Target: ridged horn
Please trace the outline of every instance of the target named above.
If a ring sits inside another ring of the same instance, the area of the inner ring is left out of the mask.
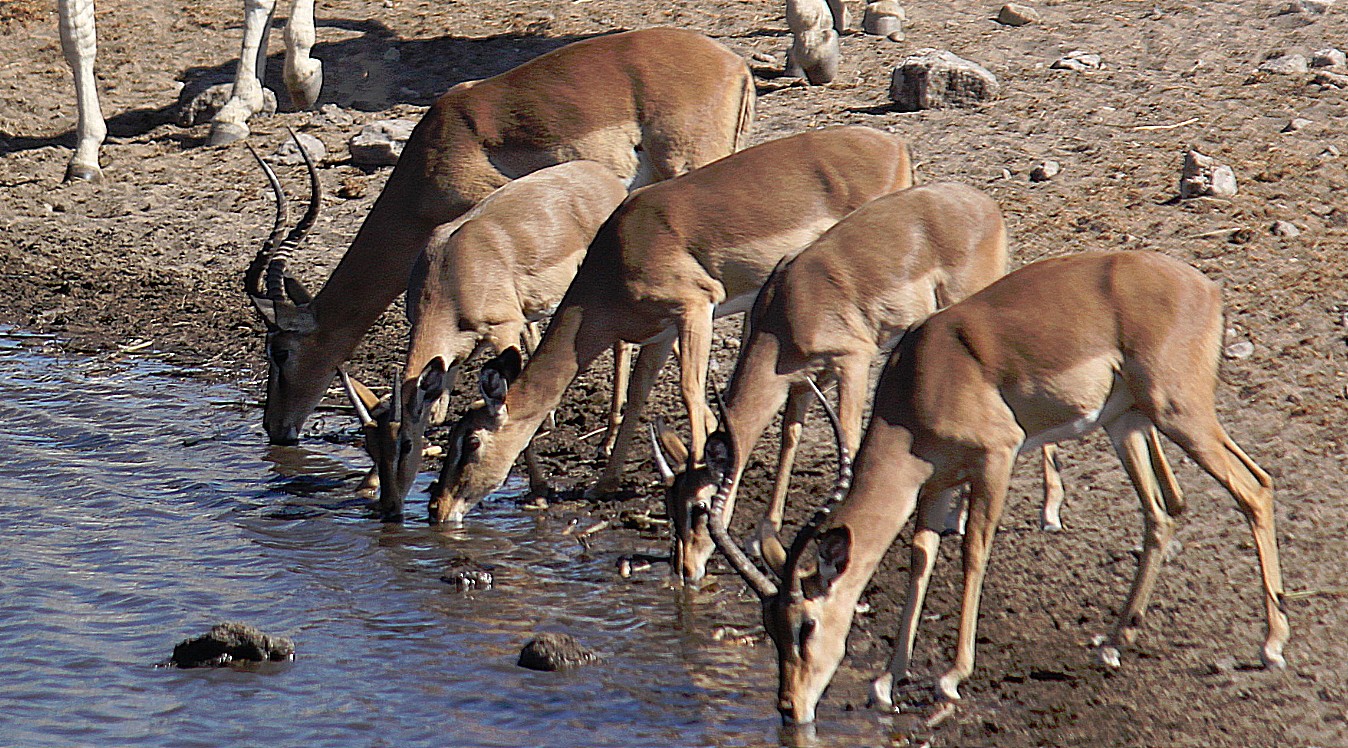
[[[375,420],[366,406],[354,381],[347,373],[344,368],[339,367],[338,372],[347,396],[354,408],[363,427],[369,427],[375,425]]]
[[[837,479],[830,495],[796,536],[787,554],[783,577],[789,583],[790,594],[794,597],[802,596],[799,563],[807,546],[819,533],[835,505],[846,495],[852,481],[852,459],[844,443],[841,425],[836,413],[812,378],[806,378],[807,382],[823,407],[833,430],[837,447],[839,464]]]
[[[251,144],[244,142],[247,148],[262,169],[273,191],[276,201],[276,216],[271,233],[246,270],[244,278],[245,291],[253,297],[280,298],[269,296],[261,281],[262,275],[268,264],[285,231],[285,223],[288,216],[288,201],[282,186],[275,173]]]
[[[318,173],[310,155],[294,131],[288,128],[308,171],[310,186],[310,200],[305,213],[297,224],[289,232],[271,255],[266,267],[266,288],[269,298],[282,298],[287,289],[286,278],[286,268],[291,254],[302,242],[316,221],[320,211],[322,195],[321,185]],[[297,279],[291,278],[292,297],[301,296],[305,298],[292,298],[298,303],[306,303],[309,295]]]

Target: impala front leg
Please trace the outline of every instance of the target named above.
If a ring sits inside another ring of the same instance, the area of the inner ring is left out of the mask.
[[[615,441],[599,482],[585,493],[588,498],[596,498],[619,489],[623,467],[639,426],[639,417],[660,370],[668,359],[673,349],[674,338],[663,341],[652,342],[641,347],[635,366],[628,383],[627,396]]]
[[[702,461],[707,437],[716,428],[716,422],[707,403],[707,389],[706,382],[708,374],[712,333],[712,306],[708,306],[690,313],[680,321],[678,344],[680,353],[680,386],[690,423],[690,453],[695,461]]]
[[[939,694],[950,701],[959,701],[958,685],[972,673],[975,660],[975,643],[982,587],[991,546],[1002,513],[1016,450],[987,452],[982,458],[982,464],[971,478],[968,505],[968,518],[963,546],[964,587],[959,628],[956,659],[952,667],[939,679],[937,686]]]
[[[239,62],[230,98],[213,119],[209,145],[219,145],[246,138],[250,132],[246,123],[248,118],[263,109],[263,96],[261,80],[265,74],[267,35],[275,9],[275,0],[245,0],[245,23]]]
[[[94,67],[97,52],[94,7],[93,0],[59,0],[59,28],[63,54],[72,72],[77,95],[77,147],[67,166],[64,181],[101,181],[102,174],[98,159],[99,149],[106,136],[106,126],[99,105]]]
[[[632,364],[632,346],[624,341],[618,341],[613,346],[613,369],[614,373],[613,390],[608,415],[604,440],[596,451],[597,457],[606,458],[611,454],[617,441],[623,413],[626,403]]]

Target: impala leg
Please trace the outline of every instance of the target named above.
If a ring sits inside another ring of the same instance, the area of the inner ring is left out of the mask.
[[[833,29],[839,34],[844,33],[848,26],[850,21],[848,10],[843,0],[826,0],[828,6],[833,19]]]
[[[1041,517],[1041,529],[1046,532],[1058,532],[1063,529],[1060,514],[1064,496],[1064,488],[1057,456],[1057,446],[1053,444],[1045,444],[1042,449],[1042,468],[1044,487],[1044,501]]]
[[[1267,634],[1260,658],[1266,668],[1282,668],[1286,665],[1282,650],[1290,634],[1288,619],[1282,608],[1283,588],[1276,539],[1271,478],[1232,440],[1217,420],[1213,409],[1209,403],[1206,409],[1179,407],[1170,409],[1156,424],[1233,496],[1251,529],[1260,565],[1267,619]]]
[[[621,474],[629,451],[639,428],[639,418],[659,371],[672,353],[674,339],[654,342],[641,347],[633,372],[628,383],[627,399],[614,445],[599,481],[596,485],[586,492],[586,496],[591,498],[615,491],[620,487]]]
[[[263,108],[262,78],[265,72],[266,58],[266,38],[275,9],[275,0],[244,0],[244,30],[239,62],[230,98],[213,118],[209,144],[219,145],[246,138],[250,132],[245,121]]]
[[[106,125],[99,105],[94,68],[97,50],[93,0],[59,0],[59,30],[64,57],[72,72],[76,91],[78,116],[76,130],[77,146],[67,165],[64,181],[101,181],[102,175],[98,160],[99,150],[106,136]]]
[[[919,498],[918,522],[912,542],[909,575],[909,587],[895,648],[885,672],[872,683],[872,701],[886,708],[893,707],[893,688],[895,684],[905,682],[909,677],[909,668],[915,639],[931,576],[938,553],[942,530],[953,505],[958,502],[958,486],[937,492],[923,491]]]
[[[988,452],[983,456],[981,470],[977,470],[971,477],[967,520],[963,546],[964,587],[955,663],[938,681],[939,692],[951,701],[960,699],[957,686],[972,673],[975,660],[975,643],[981,592],[991,546],[1003,509],[1015,455],[1014,450],[999,452]]]
[[[1144,524],[1143,547],[1136,575],[1124,609],[1113,631],[1098,653],[1102,664],[1115,668],[1120,666],[1120,648],[1134,644],[1164,559],[1165,551],[1174,533],[1174,521],[1166,511],[1158,479],[1153,469],[1148,432],[1155,430],[1150,421],[1139,412],[1131,411],[1105,427],[1116,451],[1138,495],[1142,508]]]
[[[790,388],[782,422],[778,464],[774,482],[773,494],[757,529],[757,535],[752,541],[750,551],[761,557],[763,544],[782,527],[784,508],[789,488],[792,471],[806,417],[814,397],[812,391],[805,385],[793,384]]]
[[[521,342],[527,355],[531,360],[541,340],[541,334],[538,322],[526,322],[521,331]],[[556,424],[555,411],[549,411],[545,422],[550,430],[556,428]]]
[[[285,31],[286,54],[283,69],[283,78],[293,105],[298,111],[312,108],[318,99],[322,84],[322,63],[309,55],[316,40],[314,13],[315,0],[294,0]]]
[[[613,389],[608,416],[604,441],[596,451],[598,457],[607,458],[612,452],[617,440],[623,412],[627,399],[627,391],[631,374],[632,346],[624,341],[618,341],[613,345],[614,377]]]
[[[528,356],[532,359],[538,343],[538,331],[535,323],[524,321],[520,324],[508,323],[497,326],[488,336],[492,348],[498,353],[507,347],[507,342],[519,341]],[[537,454],[532,436],[523,452],[530,488],[530,496],[546,497],[550,495],[551,489]],[[554,420],[554,412],[550,411],[546,418],[549,422]]]
[[[692,311],[681,320],[678,339],[680,362],[680,388],[690,423],[690,453],[695,460],[700,460],[704,452],[707,437],[716,427],[716,422],[707,401],[707,381],[712,335],[712,305]]]

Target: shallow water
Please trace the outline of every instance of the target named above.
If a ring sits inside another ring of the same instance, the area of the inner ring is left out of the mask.
[[[528,516],[504,496],[482,503],[461,530],[447,532],[424,525],[424,501],[411,500],[407,525],[372,522],[353,490],[366,459],[357,448],[316,442],[305,448],[268,448],[238,389],[167,376],[151,356],[128,362],[54,357],[43,351],[43,339],[0,330],[0,528],[0,744],[26,746],[450,745],[457,746],[731,746],[778,744],[774,699],[775,665],[770,645],[739,647],[711,640],[709,630],[726,616],[704,603],[679,603],[660,565],[635,581],[618,578],[612,561],[625,549],[602,535],[589,555],[560,531],[561,520]],[[157,669],[176,643],[224,620],[239,620],[297,641],[297,660],[262,671]],[[603,663],[562,674],[529,672],[514,665],[520,647],[538,631],[567,632],[604,655]],[[854,745],[886,743],[876,719],[831,711],[825,744]],[[493,568],[498,583],[491,590],[460,593],[438,579],[449,561],[462,554]],[[738,603],[745,624],[754,618],[749,603]]]

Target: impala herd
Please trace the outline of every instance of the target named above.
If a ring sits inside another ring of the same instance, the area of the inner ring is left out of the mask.
[[[955,663],[934,684],[937,699],[953,701],[973,668],[978,606],[988,555],[1018,453],[1044,449],[1045,527],[1056,528],[1062,493],[1052,445],[1103,427],[1139,496],[1146,531],[1137,574],[1118,622],[1097,653],[1112,668],[1137,635],[1184,499],[1159,442],[1163,433],[1230,492],[1250,525],[1261,570],[1267,622],[1262,661],[1281,668],[1287,636],[1269,476],[1223,431],[1213,406],[1224,321],[1219,289],[1195,268],[1151,252],[1082,253],[1030,264],[1008,274],[1006,226],[997,203],[975,188],[947,182],[915,186],[910,147],[894,135],[855,125],[808,131],[745,148],[756,99],[753,80],[742,58],[693,31],[656,28],[593,38],[558,49],[493,78],[456,85],[426,112],[351,246],[317,294],[310,294],[288,269],[319,211],[319,179],[311,161],[309,210],[294,228],[286,229],[286,197],[269,165],[258,159],[277,197],[276,225],[245,274],[245,288],[265,324],[268,377],[264,425],[271,442],[289,445],[338,375],[361,421],[382,519],[400,519],[433,423],[449,422],[442,472],[430,488],[429,521],[456,522],[501,485],[523,451],[536,492],[547,483],[528,445],[575,379],[606,349],[616,356],[607,463],[594,494],[617,490],[645,402],[661,366],[676,350],[689,444],[664,427],[651,430],[672,526],[672,573],[695,584],[717,548],[756,594],[779,660],[778,708],[785,723],[807,724],[840,662],[860,595],[909,516],[916,516],[907,602],[890,667],[874,682],[873,699],[886,705],[904,680],[942,532],[963,534],[964,589]],[[837,486],[788,544],[778,536],[805,413],[817,396],[833,424],[838,454]],[[401,375],[383,399],[340,369],[369,327],[405,289],[411,331]],[[755,537],[742,546],[727,529],[750,451],[785,406],[775,485]],[[715,414],[707,397],[713,319],[747,313],[733,378]],[[481,402],[447,419],[448,394],[464,364],[486,349],[494,354],[480,372]],[[787,2],[793,18],[831,18],[841,3]],[[873,394],[868,395],[870,364],[884,350],[893,349]],[[838,413],[824,400],[815,380],[837,382]],[[627,345],[641,347],[628,379]],[[540,341],[534,324],[552,317]],[[862,435],[867,401],[874,412]]]

